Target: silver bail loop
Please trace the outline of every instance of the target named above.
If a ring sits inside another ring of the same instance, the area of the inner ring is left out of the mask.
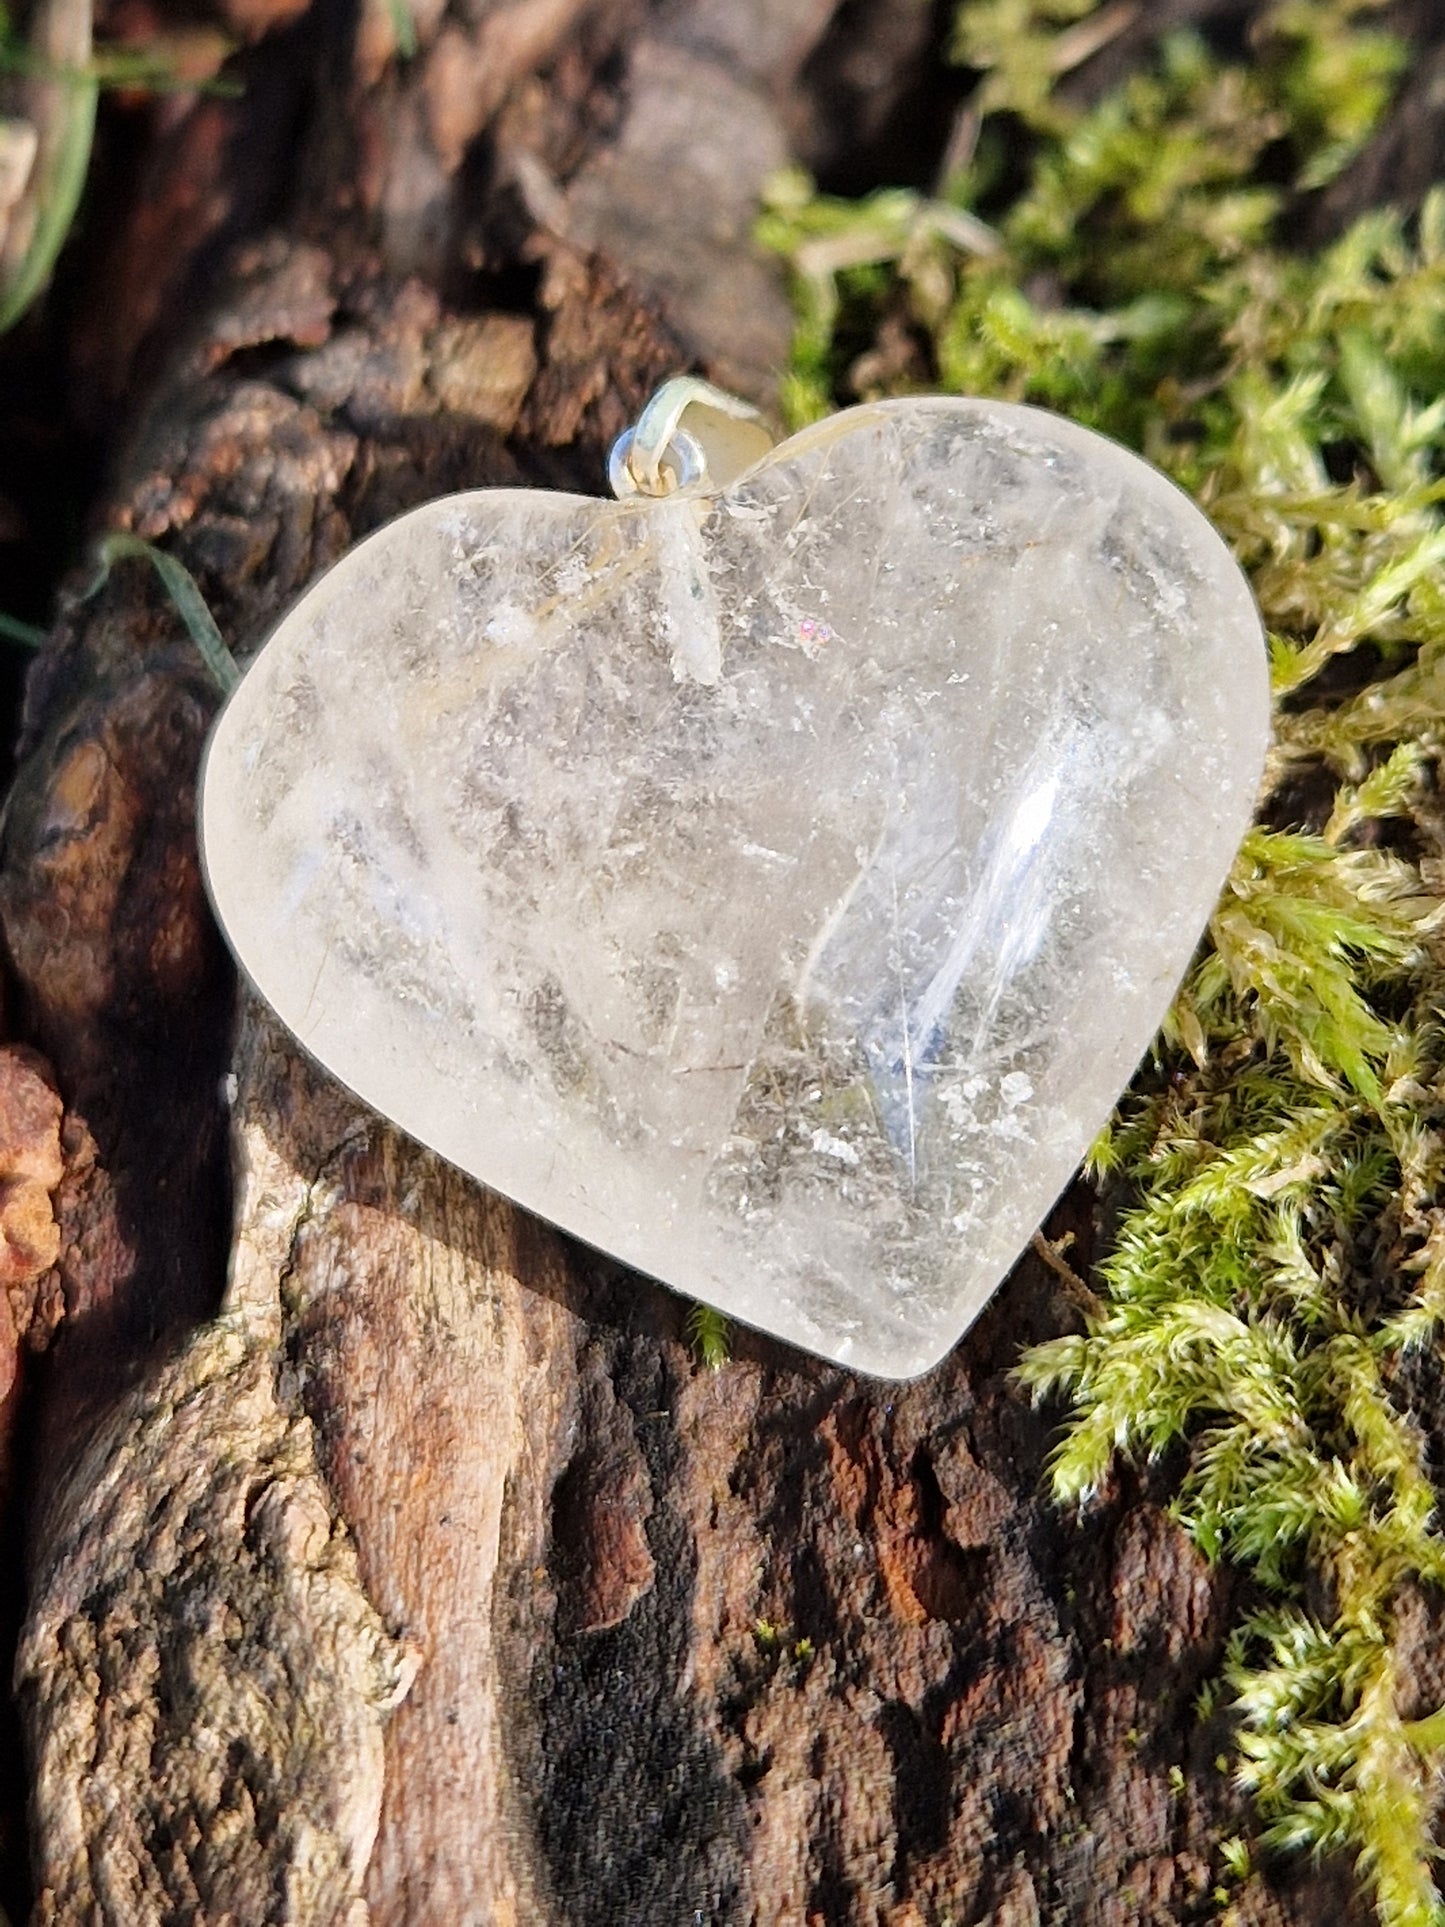
[[[756,407],[698,378],[684,375],[665,382],[647,403],[635,424],[620,435],[609,453],[609,484],[619,498],[714,492],[724,488],[767,454],[775,441]]]

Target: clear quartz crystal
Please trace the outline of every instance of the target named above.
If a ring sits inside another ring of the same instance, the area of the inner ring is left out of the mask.
[[[1156,471],[1115,445],[1049,414],[998,403],[923,398],[855,408],[788,441],[723,494],[620,502],[494,489],[428,503],[361,543],[284,618],[222,714],[206,758],[201,829],[212,897],[242,965],[306,1048],[366,1101],[469,1173],[620,1259],[751,1324],[862,1371],[906,1377],[935,1362],[978,1314],[1073,1171],[1163,1017],[1250,816],[1268,733],[1261,626],[1239,570],[1202,515]]]

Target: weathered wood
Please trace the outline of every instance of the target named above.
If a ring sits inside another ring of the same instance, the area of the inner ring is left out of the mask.
[[[1018,1348],[1077,1319],[1063,1280],[1031,1256],[956,1355],[915,1385],[870,1385],[745,1333],[719,1373],[692,1362],[672,1296],[575,1247],[398,1137],[305,1061],[255,1003],[239,1000],[202,900],[192,829],[195,763],[213,701],[150,577],[129,564],[94,601],[71,608],[32,676],[19,779],[6,816],[0,910],[17,995],[10,1030],[47,1053],[66,1107],[63,1139],[37,1061],[0,1052],[0,1187],[0,1221],[50,1347],[30,1372],[28,1602],[16,1669],[31,1773],[35,1919],[46,1922],[651,1923],[1159,1923],[1209,1917],[1220,1839],[1249,1826],[1226,1771],[1227,1729],[1195,1718],[1196,1690],[1219,1664],[1234,1582],[1206,1566],[1145,1485],[1122,1479],[1079,1530],[1040,1497],[1049,1428],[1010,1381]],[[176,301],[240,201],[196,219],[155,297],[82,337],[97,395],[114,394],[162,341],[168,352],[117,460],[104,518],[167,542],[197,575],[229,635],[251,645],[311,576],[386,515],[450,487],[516,479],[596,487],[607,443],[659,377],[690,361],[760,391],[787,324],[777,283],[746,241],[745,204],[854,36],[813,0],[749,11],[703,0],[661,15],[544,0],[416,14],[424,51],[404,74],[389,62],[387,9],[367,7],[354,64],[314,105],[291,213],[241,250],[201,318],[176,335]],[[1238,1890],[1236,1919],[1259,1927],[1362,1919],[1347,1867],[1266,1869]],[[165,127],[142,173],[147,195],[181,163],[261,113],[209,102]],[[140,203],[116,231],[117,286],[141,288],[153,234]],[[1087,1254],[1092,1204],[1077,1193],[1055,1215]],[[291,47],[337,68],[319,23]],[[696,209],[714,188],[727,218],[711,233]],[[54,1193],[60,1256],[49,1264],[44,1199]],[[464,156],[489,124],[490,179]],[[686,235],[669,187],[687,159]]]

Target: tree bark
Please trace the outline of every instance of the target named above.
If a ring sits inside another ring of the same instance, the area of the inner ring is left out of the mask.
[[[1231,1782],[1228,1724],[1196,1716],[1238,1600],[1167,1516],[1153,1483],[1124,1475],[1082,1523],[1056,1515],[1041,1492],[1050,1428],[1010,1379],[1019,1348],[1078,1319],[1064,1280],[1029,1256],[958,1351],[919,1383],[867,1383],[743,1331],[718,1372],[692,1361],[677,1299],[557,1235],[399,1136],[314,1068],[234,979],[204,905],[193,833],[195,768],[214,700],[150,575],[127,563],[91,601],[71,601],[31,676],[0,880],[12,992],[0,1065],[0,1256],[8,1256],[0,1470],[27,1494],[17,1674],[36,1922],[520,1923],[1111,1926],[1212,1918],[1222,1841],[1252,1824]],[[98,519],[163,542],[195,573],[229,638],[251,647],[312,576],[383,518],[446,489],[498,482],[599,488],[608,444],[660,378],[691,365],[765,400],[790,327],[782,284],[748,239],[759,179],[792,151],[845,168],[837,102],[867,96],[866,142],[885,154],[909,115],[948,131],[933,10],[823,1],[476,0],[416,7],[419,55],[397,62],[391,11],[367,0],[356,23],[275,0],[231,0],[231,26],[256,41],[243,100],[198,99],[157,116],[117,193],[98,279],[73,285],[69,353],[84,410],[123,421]],[[1365,1920],[1347,1866],[1266,1865],[1234,1892],[1249,1927]],[[1093,1203],[1080,1189],[1054,1215],[1088,1259]]]

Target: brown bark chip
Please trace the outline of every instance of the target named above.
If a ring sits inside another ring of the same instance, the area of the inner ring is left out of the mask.
[[[43,1058],[22,1046],[0,1046],[0,1289],[8,1300],[23,1302],[40,1277],[53,1265],[59,1253],[60,1236],[51,1201],[65,1168],[61,1137],[62,1104]]]
[[[25,1352],[43,1350],[61,1314],[54,1270],[62,1242],[56,1199],[67,1173],[67,1144],[76,1151],[76,1133],[64,1131],[62,1104],[49,1067],[37,1053],[22,1045],[0,1045],[0,1519],[14,1505],[14,1454],[21,1411]]]

